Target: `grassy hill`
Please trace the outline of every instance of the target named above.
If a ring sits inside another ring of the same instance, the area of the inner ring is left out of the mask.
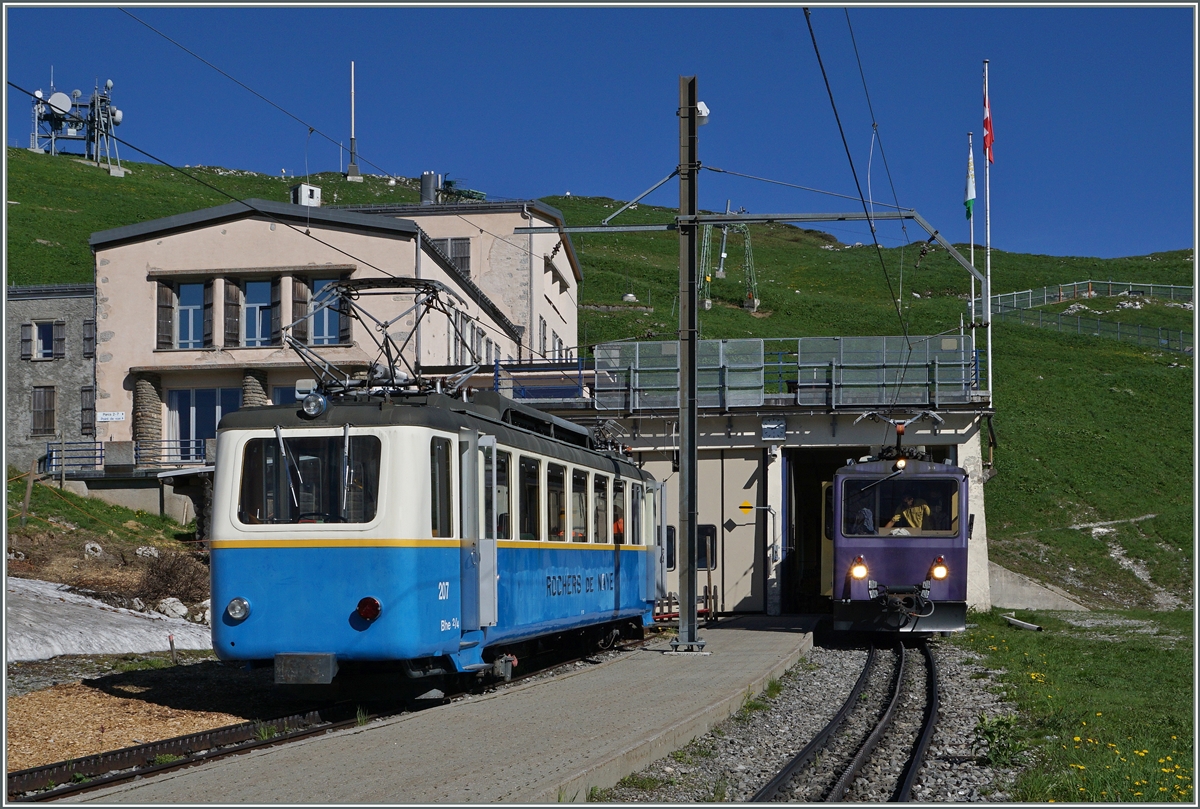
[[[1191,603],[1193,558],[1193,362],[1192,357],[1006,323],[995,326],[996,476],[986,486],[991,558],[1013,569],[1061,586],[1097,607],[1164,604],[1161,588]],[[211,166],[183,169],[197,180],[160,166],[129,162],[130,174],[119,180],[67,156],[51,157],[8,148],[8,284],[91,282],[92,260],[86,239],[93,232],[249,197],[285,200],[294,181]],[[824,232],[779,225],[750,227],[761,305],[757,314],[742,309],[741,237],[730,235],[726,279],[712,281],[713,309],[699,313],[703,338],[900,334],[901,326],[874,248],[845,246]],[[584,345],[621,338],[674,339],[677,330],[678,240],[674,232],[627,234],[579,234],[572,237],[583,268],[579,338]],[[992,250],[994,293],[1090,279],[1192,285],[1192,249],[1116,259],[1027,255]],[[918,261],[918,246],[882,251],[892,286],[899,294],[910,334],[929,334],[958,328],[970,287],[969,276],[940,248]],[[388,186],[383,178],[367,177],[362,184],[345,183],[338,175],[314,175],[327,203],[416,202],[416,180]],[[563,211],[569,225],[597,224],[622,204],[606,198],[571,196],[543,200]],[[1112,311],[1103,318],[1191,331],[1192,313],[1151,304],[1140,311]],[[675,211],[643,204],[619,216],[620,224],[670,222]],[[1102,298],[1087,302],[1093,310],[1112,310]],[[640,302],[624,306],[622,296],[632,291]],[[1114,522],[1093,530],[1069,526]]]

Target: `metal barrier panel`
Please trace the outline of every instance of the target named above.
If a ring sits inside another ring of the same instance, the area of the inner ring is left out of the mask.
[[[84,441],[86,442],[59,442],[47,443],[46,451],[45,472],[59,472],[64,466],[68,469],[95,469],[103,466],[104,458],[104,446],[102,442]]]
[[[926,405],[969,402],[978,378],[973,342],[968,335],[941,335],[929,337],[865,337],[800,338],[798,342],[796,400],[799,405],[839,407],[857,407],[899,404]]]

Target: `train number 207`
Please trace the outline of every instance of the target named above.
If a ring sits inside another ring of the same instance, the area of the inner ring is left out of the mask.
[[[449,600],[450,581],[438,582],[438,600]]]

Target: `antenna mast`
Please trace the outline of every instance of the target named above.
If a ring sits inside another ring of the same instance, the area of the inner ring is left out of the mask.
[[[363,182],[358,168],[357,159],[355,129],[355,93],[354,70],[354,63],[352,60],[351,65],[351,91],[350,95],[351,107],[350,162],[347,168],[346,180],[354,182]]]

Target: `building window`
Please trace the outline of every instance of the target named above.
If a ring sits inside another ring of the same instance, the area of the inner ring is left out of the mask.
[[[202,460],[205,456],[205,441],[216,437],[216,429],[222,416],[241,408],[241,388],[205,388],[201,389],[177,389],[168,391],[168,413],[167,438],[170,443],[169,459],[185,461]]]
[[[462,273],[469,277],[470,273],[470,238],[453,238],[451,239],[431,239],[430,242],[444,255],[449,258],[452,265]]]
[[[35,386],[32,390],[32,435],[53,435],[56,431],[55,404],[56,400],[56,389],[52,386]]]
[[[83,320],[83,357],[90,359],[95,357],[96,345],[96,321],[93,319]]]
[[[548,345],[547,344],[547,321],[539,315],[539,355],[546,359]]]
[[[200,283],[179,284],[178,293],[178,330],[176,336],[176,347],[182,349],[203,348],[204,284]]]
[[[96,431],[95,390],[94,386],[86,386],[81,388],[81,424],[80,429],[81,435],[88,436],[94,436]]]
[[[245,321],[244,345],[248,347],[271,346],[272,322],[272,281],[267,281],[247,281],[244,285],[244,301]]]
[[[332,345],[341,343],[342,318],[335,303],[322,309],[320,307],[333,299],[331,286],[340,279],[330,278],[328,279],[313,279],[312,284],[312,306],[315,311],[311,318],[311,343],[315,345]]]
[[[272,403],[275,405],[288,405],[295,404],[297,400],[294,386],[273,386],[272,391]]]
[[[66,331],[66,321],[41,321],[21,325],[21,358],[28,360],[47,360],[65,357]]]
[[[715,525],[697,525],[696,570],[716,569],[716,540],[717,530]]]

